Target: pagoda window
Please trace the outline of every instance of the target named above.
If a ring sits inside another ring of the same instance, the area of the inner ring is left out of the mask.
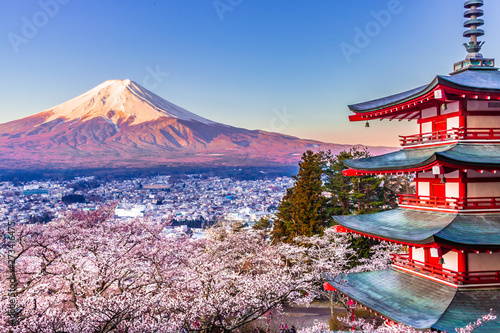
[[[494,102],[488,101],[483,101],[471,100],[467,102],[467,111],[500,111],[500,105]]]
[[[499,271],[500,271],[500,252],[493,252],[492,254],[488,253],[468,253],[468,270],[471,272]]]
[[[460,128],[460,117],[452,117],[447,119],[447,130],[457,129]]]
[[[443,255],[444,263],[442,267],[445,269],[451,270],[456,272],[459,271],[458,266],[458,260],[459,256],[457,252],[451,251]]]
[[[418,185],[418,195],[421,196],[430,196],[430,183],[428,182],[419,182]]]
[[[468,183],[467,188],[468,198],[493,198],[500,197],[500,186],[498,186],[498,183]]]
[[[432,122],[423,122],[425,123],[421,123],[421,134],[425,134],[433,132],[433,127]]]
[[[435,117],[438,116],[438,111],[437,107],[431,107],[433,108],[424,109],[421,111],[422,117],[421,117],[422,119]]]
[[[446,109],[445,110],[441,109],[441,115],[449,114],[459,112],[460,110],[460,103],[458,102],[454,102],[446,105]]]
[[[469,128],[487,129],[494,128],[500,128],[500,117],[496,116],[468,116],[467,119],[467,123]]]
[[[411,253],[412,251],[412,259],[416,261],[418,261],[424,263],[426,262],[425,257],[425,249],[423,248],[419,248],[413,247]]]
[[[448,198],[456,198],[460,197],[460,185],[461,184],[457,183],[448,182],[447,184],[446,182],[445,196]]]

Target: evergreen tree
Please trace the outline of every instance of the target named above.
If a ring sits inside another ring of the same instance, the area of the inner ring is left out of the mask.
[[[366,214],[379,212],[385,210],[397,208],[397,193],[402,187],[406,187],[406,191],[411,191],[409,184],[411,181],[408,176],[396,176],[398,177],[376,175],[364,176],[347,177],[342,174],[347,168],[343,162],[348,159],[366,158],[371,156],[368,150],[361,150],[355,147],[347,151],[343,151],[334,156],[330,153],[327,154],[328,158],[328,164],[325,170],[325,189],[331,196],[326,205],[329,216],[337,215]]]
[[[317,234],[322,234],[324,228],[328,225],[325,210],[326,199],[323,195],[324,188],[322,179],[323,171],[325,164],[325,154],[322,152],[316,153],[308,151],[303,154],[302,159],[299,163],[299,171],[298,175],[293,177],[296,182],[292,188],[288,189],[286,194],[283,199],[279,208],[272,232],[272,239],[275,241],[291,242],[295,236],[311,236]]]

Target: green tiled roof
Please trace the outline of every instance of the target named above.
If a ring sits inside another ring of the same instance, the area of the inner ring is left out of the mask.
[[[439,321],[431,327],[443,331],[453,332],[455,331],[448,328],[458,326],[462,327],[471,322],[478,319],[483,315],[488,314],[490,309],[494,309],[496,315],[500,314],[500,289],[494,289],[492,290],[459,290],[456,295],[451,305],[439,320]],[[500,332],[500,322],[498,318],[496,321],[486,323],[483,327],[475,331],[475,333],[487,333]]]
[[[467,214],[445,213],[398,208],[394,210],[374,214],[341,216],[334,216],[334,220],[341,225],[351,230],[374,236],[406,243],[427,244],[437,241],[472,246],[500,246],[500,214],[485,214],[477,215]]]
[[[480,290],[465,290],[453,288],[437,282],[403,272],[395,268],[382,271],[350,274],[342,279],[334,279],[327,281],[333,286],[346,295],[367,307],[396,322],[403,323],[418,329],[426,329],[430,328],[454,332],[456,327],[463,327],[476,320],[482,315],[488,314],[492,308],[496,313],[500,313],[500,289]],[[483,328],[478,329],[476,333],[485,333],[500,332],[500,320],[486,323]]]
[[[333,281],[328,282],[347,296],[372,309],[387,318],[420,329],[431,328],[441,317],[453,300],[455,296],[457,289],[435,282],[398,271],[393,269],[388,270],[362,273],[349,274],[344,282],[340,284]]]
[[[500,214],[468,215],[459,214],[448,226],[436,234],[437,240],[443,240],[454,243],[467,245],[500,246]]]
[[[467,91],[482,92],[500,93],[500,72],[495,69],[481,70],[473,70],[471,69],[455,75],[447,76],[442,75],[437,77],[429,84],[404,92],[383,98],[370,101],[349,106],[350,110],[360,113],[375,111],[387,107],[396,105],[411,100],[429,92],[439,84]]]
[[[500,166],[500,145],[488,144],[473,144],[459,143],[450,145],[440,146],[429,148],[421,148],[405,149],[392,153],[361,159],[344,160],[344,164],[352,169],[366,171],[405,170],[427,166],[436,161],[441,161],[468,167],[495,168]]]

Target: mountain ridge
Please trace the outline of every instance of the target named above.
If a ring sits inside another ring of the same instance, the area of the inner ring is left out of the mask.
[[[295,165],[305,150],[331,150],[335,153],[353,146],[327,143],[313,140],[305,140],[284,134],[234,127],[209,120],[174,104],[147,90],[131,80],[109,80],[70,100],[36,114],[0,125],[0,168],[7,169],[17,168],[24,169],[50,168],[54,169],[72,169],[101,167],[116,168],[155,167],[161,165],[203,164],[227,166],[256,166]],[[395,150],[387,147],[373,147],[372,151],[376,154]]]

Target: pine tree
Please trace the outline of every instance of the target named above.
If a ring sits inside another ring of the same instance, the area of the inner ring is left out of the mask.
[[[322,179],[323,171],[325,164],[325,154],[322,152],[316,153],[308,151],[303,154],[302,159],[299,163],[299,171],[298,175],[293,177],[296,182],[292,188],[288,189],[286,194],[282,200],[272,232],[272,239],[276,241],[291,242],[295,236],[311,236],[315,234],[321,234],[326,226],[328,225],[325,210],[326,199],[323,194],[324,188]]]
[[[328,165],[325,170],[326,177],[325,182],[326,191],[330,193],[331,197],[326,204],[329,216],[339,215],[362,214],[376,213],[381,211],[395,208],[397,205],[397,198],[396,193],[401,187],[408,184],[410,180],[405,176],[399,176],[395,177],[374,175],[368,176],[347,177],[342,174],[347,168],[343,162],[348,159],[366,158],[372,156],[368,150],[361,150],[355,147],[347,151],[343,151],[334,156],[329,152],[327,153],[328,161]]]
[[[355,156],[358,157],[362,157],[363,153],[354,148],[349,151],[343,151],[334,157],[330,152],[327,153],[328,157],[328,165],[325,171],[326,178],[325,185],[326,190],[331,194],[331,196],[327,204],[328,208],[327,209],[330,215],[347,215],[351,214],[353,207],[352,199],[353,187],[352,180],[349,178],[344,176],[342,172],[347,168],[342,161],[347,159],[351,159]]]

